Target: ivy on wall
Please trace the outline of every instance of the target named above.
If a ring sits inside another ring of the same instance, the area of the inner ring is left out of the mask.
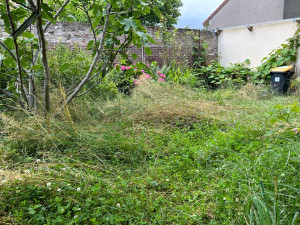
[[[262,62],[261,66],[257,67],[257,71],[255,75],[254,80],[265,80],[269,81],[270,79],[270,70],[277,67],[294,64],[297,60],[298,49],[300,46],[300,41],[299,37],[300,33],[300,28],[298,24],[298,28],[293,37],[287,39],[287,43],[281,45],[281,47],[277,49],[275,49],[270,53],[268,57],[265,57],[262,61]]]

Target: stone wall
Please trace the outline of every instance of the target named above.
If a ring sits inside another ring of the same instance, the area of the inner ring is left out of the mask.
[[[200,47],[202,43],[206,43],[208,46],[207,53],[208,51],[207,62],[218,58],[218,38],[213,32],[193,29],[169,29],[171,33],[175,32],[176,34],[170,44],[163,44],[161,40],[157,35],[158,27],[146,27],[148,34],[155,39],[157,43],[155,45],[150,43],[149,46],[153,52],[151,56],[146,55],[143,48],[138,49],[134,46],[129,47],[129,53],[134,53],[138,55],[138,61],[147,62],[157,61],[159,65],[162,65],[169,62],[174,59],[179,63],[192,63],[193,59],[193,55],[192,54],[194,45]],[[80,23],[73,23],[59,22],[55,25],[51,24],[45,34],[48,45],[49,48],[53,48],[60,43],[64,44],[72,48],[75,46],[82,48],[86,48],[88,42],[94,38],[88,24]],[[195,40],[193,36],[198,36],[200,40]],[[3,36],[4,32],[1,32],[1,36]]]

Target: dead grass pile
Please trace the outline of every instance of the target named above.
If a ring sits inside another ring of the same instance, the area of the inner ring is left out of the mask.
[[[255,99],[256,101],[259,97],[259,92],[258,87],[251,83],[248,83],[240,89],[238,93],[240,94],[242,98],[251,99]]]
[[[115,101],[106,103],[105,108],[106,116],[112,118],[120,118],[138,123],[145,122],[149,122],[160,123],[166,121],[175,120],[179,118],[190,118],[191,120],[200,119],[218,119],[220,115],[223,115],[230,110],[230,106],[225,104],[221,104],[207,100],[205,93],[194,91],[185,87],[176,87],[168,84],[149,83],[138,86],[134,91],[133,94],[130,98],[121,98]],[[115,109],[116,105],[118,106],[118,110]]]
[[[0,169],[0,186],[13,181],[18,180],[23,180],[25,176],[26,177],[30,177],[31,175],[30,173],[25,173],[20,170],[4,170]],[[27,172],[27,170],[25,171]]]

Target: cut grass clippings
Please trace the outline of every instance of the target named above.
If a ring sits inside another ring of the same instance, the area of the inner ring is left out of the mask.
[[[42,117],[26,115],[1,114],[2,139],[0,141],[0,164],[2,182],[0,188],[0,221],[5,224],[258,224],[262,217],[272,222],[279,219],[280,224],[297,224],[299,220],[297,212],[299,208],[298,195],[300,188],[298,175],[300,141],[299,136],[283,128],[279,132],[266,136],[267,131],[275,129],[285,122],[270,123],[275,104],[285,105],[298,101],[298,96],[270,96],[261,98],[259,88],[249,85],[239,90],[229,89],[222,89],[214,91],[194,90],[184,87],[176,87],[166,84],[147,84],[138,86],[131,97],[118,96],[115,100],[105,101],[98,101],[87,98],[74,102],[62,116],[46,120]],[[291,115],[291,122],[297,123],[299,118]],[[261,189],[262,182],[264,189],[263,196]],[[259,207],[266,207],[262,211]]]

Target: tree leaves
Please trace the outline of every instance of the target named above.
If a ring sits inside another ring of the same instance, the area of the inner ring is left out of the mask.
[[[121,24],[125,25],[125,26],[124,30],[127,31],[129,31],[131,28],[136,29],[137,27],[136,21],[132,18],[134,17],[129,17],[131,18],[126,19],[128,18],[124,18],[121,22]]]
[[[7,40],[6,38],[4,42],[3,42],[9,50],[13,50],[15,46],[14,45],[13,39],[11,38],[7,38]]]
[[[41,5],[42,11],[41,13],[43,18],[50,21],[52,23],[56,25],[56,21],[54,19],[52,14],[50,13],[54,10],[47,5],[49,4],[42,3]]]
[[[3,63],[6,68],[11,68],[9,67],[15,68],[17,65],[14,59],[12,58],[14,57],[9,56],[3,59]]]
[[[137,60],[138,59],[138,55],[134,53],[131,54],[131,55],[134,60]]]
[[[11,11],[11,15],[14,22],[17,22],[22,20],[27,17],[28,14],[26,9],[25,9],[21,7],[20,7],[16,9]]]
[[[92,40],[88,42],[87,46],[87,50],[92,50],[93,49],[94,41],[95,40]]]
[[[148,41],[152,43],[152,44],[156,44],[156,42],[151,36],[147,35],[147,37]]]
[[[152,51],[150,47],[145,47],[144,49],[146,54],[149,56],[152,55]]]

